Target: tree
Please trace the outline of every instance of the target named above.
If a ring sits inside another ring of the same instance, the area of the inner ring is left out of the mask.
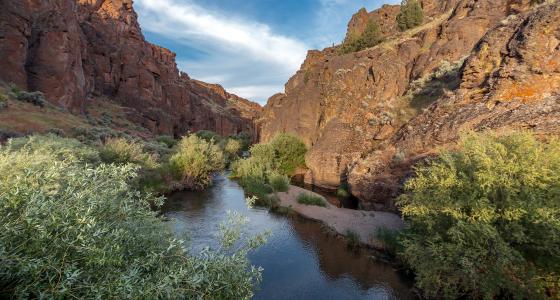
[[[560,281],[560,140],[554,139],[548,143],[539,142],[530,133],[517,133],[501,136],[491,133],[478,134],[472,133],[461,137],[458,152],[442,152],[437,159],[416,168],[416,177],[408,181],[405,187],[407,193],[400,198],[399,204],[408,226],[403,236],[403,258],[417,274],[417,285],[429,296],[455,299],[467,296],[471,298],[518,298],[537,299],[557,293]]]
[[[212,178],[212,173],[223,170],[225,166],[224,154],[220,148],[212,142],[212,139],[208,141],[194,134],[182,138],[177,147],[177,152],[171,157],[169,162],[171,169],[174,174],[176,179],[180,180],[185,188],[194,189],[202,189],[211,184]]]
[[[370,19],[366,25],[366,27],[361,35],[351,34],[345,42],[341,46],[338,51],[342,54],[345,54],[360,51],[377,45],[383,41],[384,39],[379,26],[376,20]]]
[[[423,11],[421,6],[418,0],[403,0],[401,3],[401,11],[397,16],[397,20],[398,26],[401,31],[405,31],[417,27],[423,23]]]

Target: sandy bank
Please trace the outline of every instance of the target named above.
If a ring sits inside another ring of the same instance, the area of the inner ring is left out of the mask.
[[[321,222],[341,235],[346,235],[349,231],[357,234],[360,238],[360,242],[369,246],[376,248],[381,248],[381,245],[374,236],[378,228],[385,228],[393,230],[398,230],[403,228],[404,224],[401,218],[397,215],[392,213],[375,211],[361,211],[335,207],[326,201],[327,207],[310,206],[297,203],[297,198],[300,193],[307,193],[322,197],[312,192],[296,186],[291,186],[288,192],[281,193],[277,193],[280,200],[280,206],[289,208],[306,218]]]

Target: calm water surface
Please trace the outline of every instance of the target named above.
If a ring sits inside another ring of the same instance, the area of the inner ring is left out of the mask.
[[[245,203],[243,190],[238,184],[222,176],[218,176],[215,180],[214,186],[203,192],[182,192],[171,195],[164,207],[165,214],[172,219],[172,226],[177,235],[184,238],[187,233],[193,252],[214,244],[217,227],[227,216],[227,211],[237,211],[250,218],[250,228],[255,234],[267,229],[272,230],[272,235],[265,246],[251,253],[250,259],[253,264],[264,268],[263,281],[256,292],[255,299],[413,299],[410,284],[396,273],[391,266],[371,260],[366,251],[356,252],[348,249],[345,243],[323,231],[320,224],[295,217],[288,217],[272,213],[264,209],[249,209]]]

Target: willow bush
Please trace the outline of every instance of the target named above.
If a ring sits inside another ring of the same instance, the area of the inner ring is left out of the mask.
[[[158,167],[157,159],[154,155],[149,153],[144,150],[144,146],[142,144],[122,138],[112,138],[107,140],[100,150],[100,156],[103,162],[120,164],[133,163],[149,169],[154,169]]]
[[[251,157],[239,160],[232,164],[232,172],[231,177],[238,179],[240,183],[248,194],[256,196],[263,202],[267,195],[275,191],[285,191],[289,182],[289,176],[291,176],[296,172],[297,168],[305,166],[305,155],[307,151],[305,144],[297,137],[286,134],[279,134],[272,139],[269,143],[263,144],[256,144],[250,148]]]
[[[163,199],[139,192],[129,185],[130,179],[136,176],[136,165],[100,164],[96,162],[95,151],[74,140],[51,137],[17,139],[0,150],[0,270],[0,298],[111,299],[248,299],[252,297],[254,285],[261,279],[261,270],[250,266],[246,254],[264,242],[263,235],[240,242],[241,232],[246,220],[238,216],[222,226],[222,248],[218,251],[207,249],[195,255],[188,253],[183,241],[175,239],[168,226],[150,206],[159,206]]]
[[[178,179],[184,187],[194,189],[202,189],[211,184],[212,176],[213,173],[224,169],[225,165],[224,155],[220,147],[214,144],[212,140],[208,141],[194,134],[181,139],[177,146],[177,152],[170,158],[169,163],[171,169],[176,179]]]
[[[515,133],[501,136],[491,133],[478,134],[473,133],[462,136],[458,151],[441,153],[437,159],[416,168],[416,177],[406,183],[406,194],[400,198],[400,206],[409,228],[402,237],[403,257],[417,274],[417,284],[428,296],[452,299],[463,297],[492,299],[497,297],[534,299],[549,297],[557,297],[560,280],[560,143],[557,138],[547,143],[541,142],[529,133]]]

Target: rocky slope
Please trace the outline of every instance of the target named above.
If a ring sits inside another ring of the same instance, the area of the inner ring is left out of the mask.
[[[560,3],[544,6],[533,12],[510,16],[487,34],[478,45],[463,67],[460,86],[457,90],[442,97],[403,127],[383,145],[363,158],[356,161],[350,172],[349,181],[352,188],[352,192],[373,208],[394,208],[393,198],[400,193],[403,179],[410,175],[410,165],[431,154],[436,147],[452,147],[461,132],[472,130],[479,131],[490,129],[503,132],[513,130],[530,130],[542,135],[560,135]],[[394,158],[398,152],[400,157],[397,162]]]
[[[349,25],[349,35],[361,31],[368,18],[374,18],[385,27],[386,42],[357,53],[338,55],[334,48],[310,52],[300,71],[286,83],[286,91],[271,98],[263,112],[261,138],[266,141],[278,132],[290,132],[301,136],[311,149],[306,158],[309,169],[305,179],[309,183],[333,189],[347,179],[352,193],[361,199],[362,207],[366,209],[394,209],[393,199],[415,160],[434,151],[434,146],[452,142],[460,129],[505,128],[542,128],[542,132],[557,132],[555,111],[558,107],[552,92],[557,89],[557,28],[560,18],[553,19],[558,11],[557,4],[548,4],[536,9],[530,0],[422,0],[426,22],[421,26],[403,33],[398,33],[393,25],[386,25],[399,12],[395,6],[386,6],[372,13],[361,11],[353,17]],[[530,25],[546,18],[546,30]],[[462,68],[462,62],[468,57],[466,66]],[[548,57],[546,61],[536,61]]]
[[[85,112],[89,104],[100,98],[108,98],[126,107],[132,108],[138,113],[129,115],[137,123],[158,134],[181,135],[189,131],[208,129],[226,135],[244,132],[259,135],[253,122],[261,112],[259,106],[224,91],[222,87],[203,83],[189,78],[187,74],[178,72],[175,60],[175,54],[167,49],[148,43],[143,37],[131,0],[2,0],[0,7],[0,82],[15,84],[21,88],[32,91],[38,90],[45,93],[49,101],[78,113]]]

